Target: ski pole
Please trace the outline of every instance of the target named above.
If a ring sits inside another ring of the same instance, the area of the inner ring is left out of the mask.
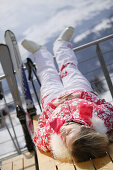
[[[31,78],[31,82],[36,96],[38,103],[39,106],[41,111],[42,111],[42,110],[39,99],[37,94],[36,89],[34,85],[33,80]]]
[[[32,62],[28,57],[27,59],[27,63],[25,63],[28,73],[28,80],[31,81],[33,88],[33,89],[35,93],[35,95],[37,99],[37,101],[41,111],[42,111],[42,110],[39,99],[37,93],[33,80],[33,78],[32,73],[34,65],[32,68],[30,63],[32,63]],[[37,78],[38,78],[38,77],[37,76]],[[39,83],[39,80],[38,81]]]
[[[36,73],[36,68],[31,59],[29,58],[27,58],[27,62],[28,64],[31,68],[31,69],[33,72],[36,78],[39,85],[40,87],[41,85],[41,84]]]

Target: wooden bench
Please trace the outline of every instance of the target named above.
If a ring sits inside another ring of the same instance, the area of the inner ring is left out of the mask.
[[[83,163],[62,162],[59,161],[54,159],[51,154],[52,153],[46,153],[42,152],[37,149],[38,160],[39,164],[39,170],[79,170],[83,169],[88,170],[92,170],[96,169],[103,170],[113,170],[113,163],[109,156],[107,154],[106,156],[102,158],[94,159],[92,163],[92,161],[82,162]],[[34,125],[34,130],[36,130],[38,122],[37,123],[38,119],[38,116],[35,116],[33,121]],[[113,159],[113,143],[110,147],[110,151],[109,152],[112,159]]]

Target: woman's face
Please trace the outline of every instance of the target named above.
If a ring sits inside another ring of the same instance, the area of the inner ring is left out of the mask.
[[[78,124],[74,123],[73,124],[65,125],[62,126],[60,130],[63,140],[68,149],[71,149],[72,144],[79,133],[81,128],[82,127]]]

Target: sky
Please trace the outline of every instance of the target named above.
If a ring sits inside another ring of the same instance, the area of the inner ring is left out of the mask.
[[[26,55],[26,51],[21,45],[21,41],[24,39],[29,39],[34,41],[40,44],[44,44],[51,43],[51,47],[53,42],[51,40],[54,36],[54,38],[58,36],[61,31],[66,27],[70,25],[74,27],[75,27],[75,32],[76,37],[74,38],[74,42],[78,42],[79,41],[92,31],[97,32],[104,27],[108,27],[110,26],[108,17],[110,14],[109,15],[109,10],[113,5],[113,0],[77,0],[22,0],[0,0],[0,42],[4,44],[4,32],[9,29],[14,32],[18,41],[20,50],[22,55]],[[106,11],[106,14],[103,13],[103,11]],[[97,20],[94,18],[98,17]]]

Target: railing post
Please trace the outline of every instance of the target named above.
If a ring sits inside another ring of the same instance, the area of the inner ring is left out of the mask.
[[[111,93],[112,99],[113,97],[113,85],[110,77],[109,74],[108,70],[103,57],[101,50],[99,46],[99,44],[96,45],[96,50],[98,57],[99,60],[104,74],[105,78],[107,82],[107,84]]]

